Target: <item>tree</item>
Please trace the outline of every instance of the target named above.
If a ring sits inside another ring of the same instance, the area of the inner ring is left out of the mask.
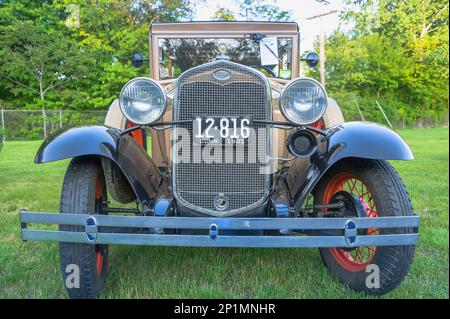
[[[122,86],[130,79],[137,76],[148,75],[148,65],[144,64],[140,69],[133,68],[130,63],[130,58],[133,51],[141,51],[144,55],[148,54],[149,33],[152,21],[175,21],[192,18],[195,7],[201,0],[119,0],[115,1],[105,0],[59,0],[54,4],[59,11],[64,11],[68,5],[75,4],[80,7],[80,27],[71,29],[71,36],[77,40],[82,48],[91,52],[96,59],[96,64],[91,66],[91,71],[87,79],[73,88],[87,93],[84,99],[84,103],[80,103],[78,107],[105,108],[116,98]]]
[[[80,63],[80,56],[83,56],[79,49],[73,42],[57,33],[52,31],[46,31],[38,28],[29,21],[13,23],[9,28],[2,28],[1,38],[2,46],[0,49],[0,75],[10,81],[10,87],[13,93],[32,94],[38,95],[39,99],[44,101],[47,93],[83,75],[87,71],[83,63]]]
[[[235,0],[239,5],[240,12],[240,16],[250,21],[258,20],[261,21],[289,21],[292,19],[289,11],[283,10],[279,8],[276,4],[270,4],[265,0],[243,0],[239,1]]]
[[[33,0],[26,1],[16,0],[0,0],[0,40],[2,44],[0,60],[2,72],[0,76],[0,96],[6,106],[18,108],[28,107],[33,108],[42,107],[41,100],[45,101],[45,108],[65,108],[80,109],[107,108],[117,96],[123,84],[133,77],[141,75],[148,75],[148,64],[136,70],[130,64],[130,58],[133,51],[138,50],[145,54],[148,49],[148,40],[151,22],[155,20],[162,21],[174,21],[182,19],[191,19],[196,5],[204,0],[118,0],[114,1],[104,0],[55,0],[51,1]],[[46,66],[43,73],[29,72],[31,60],[28,56],[27,72],[20,68],[23,59],[27,60],[24,42],[32,42],[33,64],[37,52],[42,52],[41,56],[49,56],[45,63],[52,63],[59,60],[64,62],[53,69]],[[38,81],[42,75],[42,88],[40,93]],[[67,21],[73,22],[73,28],[68,28]],[[19,64],[18,55],[24,57]],[[55,82],[47,82],[51,76]]]
[[[220,8],[216,10],[214,14],[211,18],[212,20],[223,21],[232,21],[236,20],[236,19],[233,13],[230,9],[224,8]]]
[[[88,57],[81,53],[75,42],[56,31],[47,28],[48,25],[35,23],[29,20],[24,21],[15,18],[6,25],[2,23],[0,27],[0,41],[2,45],[0,49],[0,76],[3,80],[4,87],[10,90],[14,96],[26,96],[34,100],[38,98],[45,122],[45,102],[48,93],[60,89],[69,82],[81,77],[87,72],[84,61],[87,61]],[[47,135],[45,123],[44,124],[44,136]]]
[[[352,29],[346,32],[338,31],[327,40],[327,89],[331,94],[339,97],[346,113],[354,103],[354,96],[367,101],[366,105],[373,104],[375,99],[384,99],[383,103],[392,117],[403,122],[416,123],[419,127],[424,119],[436,121],[448,112],[448,3],[442,0],[413,0],[405,1],[383,0],[347,0],[347,7],[341,16],[342,20],[352,25]],[[316,71],[311,71],[312,76],[317,76]]]
[[[280,9],[276,4],[272,4],[265,0],[233,0],[239,9],[238,15],[242,20],[253,21],[290,21],[292,20],[290,12],[285,10]],[[212,18],[215,20],[236,20],[231,10],[222,7],[217,10]]]

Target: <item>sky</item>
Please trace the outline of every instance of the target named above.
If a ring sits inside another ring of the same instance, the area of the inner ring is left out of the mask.
[[[319,19],[307,20],[306,18],[314,16],[323,12],[327,12],[333,10],[342,10],[343,6],[343,0],[326,0],[331,3],[327,5],[320,4],[314,0],[272,0],[267,2],[278,6],[284,10],[290,11],[294,21],[298,23],[300,27],[301,39],[301,52],[312,51],[314,41],[322,29],[328,34],[332,33],[339,25],[339,13],[335,13]],[[235,12],[237,11],[237,7],[231,1],[217,0],[206,0],[206,2],[197,8],[195,20],[211,20],[211,17],[216,10],[220,7],[227,8]]]

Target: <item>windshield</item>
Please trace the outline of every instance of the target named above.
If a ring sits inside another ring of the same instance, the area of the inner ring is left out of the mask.
[[[291,78],[292,70],[292,38],[288,37],[268,37],[258,41],[246,38],[239,38],[231,39],[227,38],[221,39],[169,38],[159,39],[159,75],[160,79],[168,79],[178,77],[185,71],[202,64],[214,61],[219,57],[226,58],[233,62],[239,63],[256,69],[268,76],[289,79]]]

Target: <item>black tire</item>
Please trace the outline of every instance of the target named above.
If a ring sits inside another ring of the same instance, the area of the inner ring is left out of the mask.
[[[60,262],[63,280],[70,298],[96,298],[102,290],[104,286],[107,273],[108,255],[108,245],[98,245],[67,243],[60,243]],[[92,159],[73,159],[66,172],[62,189],[60,209],[61,213],[72,214],[98,214],[101,209],[101,202],[107,198],[104,175],[100,164],[96,161]],[[60,231],[84,231],[84,226],[60,225]],[[68,277],[74,274],[72,265],[76,265],[79,270],[79,287],[73,287],[73,277]],[[97,187],[101,188],[101,198],[97,198],[100,191]],[[72,282],[71,287],[67,285],[67,281]]]
[[[356,176],[363,182],[370,193],[374,203],[377,216],[408,216],[413,215],[412,204],[404,184],[395,169],[387,161],[377,160],[349,159],[338,163],[328,172],[316,187],[314,198],[316,204],[323,203],[325,194],[334,176],[341,176],[347,172]],[[327,248],[320,248],[321,257],[328,269],[337,276],[340,281],[347,284],[353,290],[373,295],[379,295],[387,293],[399,285],[405,277],[412,262],[415,246],[395,246],[377,247],[367,264],[377,265],[379,270],[379,287],[368,287],[366,283],[368,276],[373,272],[373,268],[369,269],[356,270],[346,266],[346,262],[339,258],[335,250]],[[379,230],[379,234],[388,234],[399,233],[401,229],[385,229]],[[408,227],[407,232],[412,233],[413,229]]]

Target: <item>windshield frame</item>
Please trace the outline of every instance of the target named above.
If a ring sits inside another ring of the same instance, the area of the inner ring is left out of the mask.
[[[179,32],[169,31],[171,32],[154,32],[150,33],[150,41],[149,46],[150,52],[150,70],[151,78],[157,81],[160,81],[159,67],[158,63],[159,59],[159,49],[153,50],[153,48],[159,48],[159,39],[176,38],[183,38],[187,39],[191,38],[200,39],[232,39],[245,38],[245,35],[249,33],[259,32],[264,33],[268,37],[272,36],[292,39],[292,69],[291,80],[299,76],[299,32],[294,32],[275,30],[260,30],[262,31],[250,30],[227,31],[224,24],[224,31],[213,30],[216,28],[211,28],[211,31],[207,31],[203,28],[197,32],[188,32],[182,31],[183,27],[180,26]],[[215,23],[210,23],[210,25],[215,25]]]

